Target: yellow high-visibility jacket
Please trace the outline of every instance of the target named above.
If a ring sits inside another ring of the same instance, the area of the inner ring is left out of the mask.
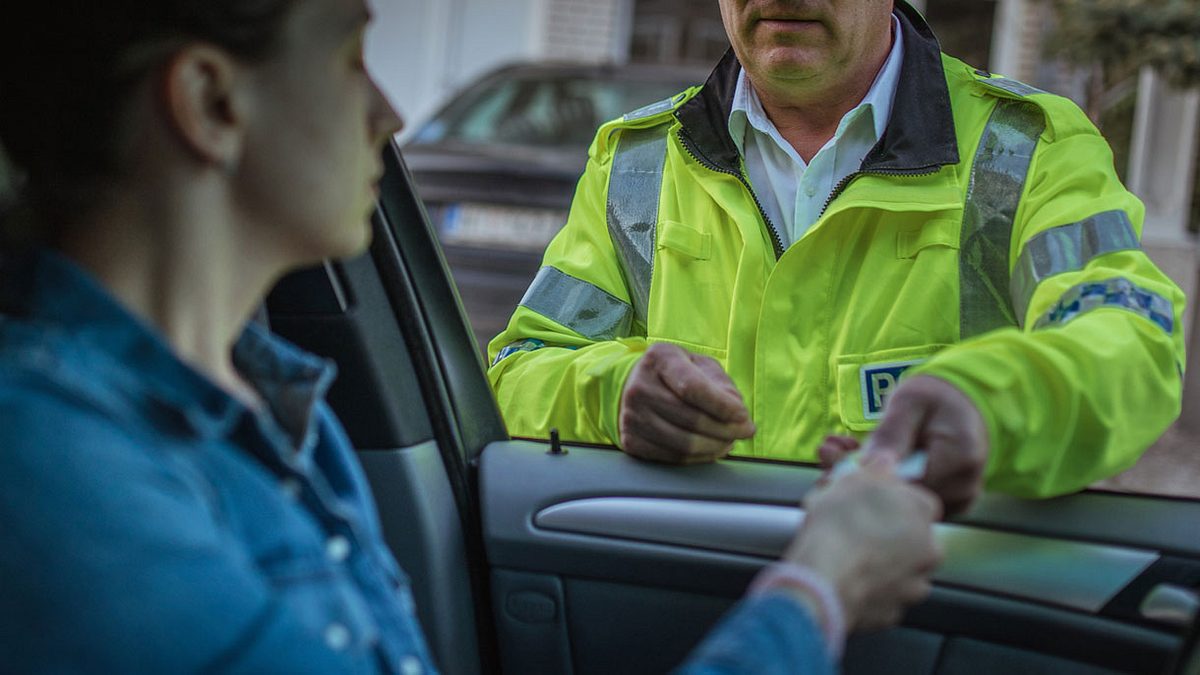
[[[856,173],[837,187],[819,220],[785,251],[758,203],[726,126],[739,65],[729,53],[704,85],[600,127],[565,226],[546,251],[542,268],[504,332],[491,342],[489,377],[512,435],[544,437],[556,426],[564,439],[614,444],[619,440],[618,409],[625,380],[648,343],[669,342],[719,360],[742,393],[759,433],[735,446],[736,455],[812,461],[826,433],[865,434],[877,424],[888,394],[902,375],[929,374],[953,383],[974,401],[987,423],[991,449],[986,472],[987,487],[1017,495],[1044,496],[1073,491],[1129,467],[1180,412],[1184,296],[1139,247],[1144,206],[1118,182],[1110,148],[1081,111],[1068,100],[970,67],[942,53],[921,16],[900,1],[897,11],[906,47],[901,79],[887,131]]]

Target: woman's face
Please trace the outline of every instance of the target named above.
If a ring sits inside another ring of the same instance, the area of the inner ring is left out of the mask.
[[[241,159],[235,171],[235,201],[248,226],[257,229],[255,240],[278,246],[288,260],[297,264],[353,255],[363,250],[370,240],[369,218],[377,196],[377,184],[382,172],[381,149],[388,138],[400,128],[400,120],[366,71],[363,60],[363,38],[369,16],[361,0],[299,0],[288,18],[278,54],[246,71],[251,81],[250,113]]]

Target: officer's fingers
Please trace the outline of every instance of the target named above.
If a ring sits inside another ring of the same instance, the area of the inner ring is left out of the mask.
[[[848,453],[839,447],[823,444],[818,449],[818,456],[821,467],[826,470],[830,469],[841,461]]]
[[[647,413],[654,413],[684,430],[722,441],[726,444],[736,440],[753,437],[756,427],[748,418],[734,422],[722,422],[682,400],[658,377],[648,378],[635,378],[628,382],[622,400],[622,414],[633,415]]]
[[[928,408],[923,397],[904,396],[901,388],[889,401],[883,418],[871,437],[867,447],[873,450],[887,450],[895,453],[899,457],[906,457],[914,450],[919,436],[928,414]]]
[[[680,363],[690,362],[688,352],[679,346],[669,343],[656,343],[649,346],[638,361],[638,366],[654,372],[662,372],[675,366]]]
[[[712,380],[702,369],[689,360],[684,362],[672,361],[659,371],[660,378],[670,390],[683,401],[722,422],[740,422],[749,419],[748,411],[739,395],[721,382]]]
[[[739,400],[744,400],[740,392],[737,388],[732,379],[717,360],[710,357],[688,352],[689,360],[710,378],[715,383],[721,384],[737,395]]]
[[[944,479],[934,485],[928,485],[929,489],[935,492],[940,497],[945,515],[956,515],[965,512],[978,497],[982,490],[980,478],[959,474],[958,476]]]
[[[824,438],[823,443],[839,448],[844,452],[849,452],[859,448],[861,443],[855,438],[850,436],[831,434]]]
[[[973,441],[964,437],[933,434],[928,445],[928,463],[926,473],[921,482],[940,497],[948,514],[954,514],[963,512],[978,496],[982,489],[983,475],[986,463],[986,455],[981,449],[969,447]]]
[[[628,408],[631,412],[636,412],[650,405],[653,401],[664,400],[677,400],[675,394],[671,392],[653,367],[642,367],[638,365],[630,375],[625,384],[621,399],[623,415]]]
[[[938,486],[959,481],[964,476],[968,476],[975,473],[970,458],[957,448],[934,440],[927,449],[928,456],[925,476],[922,482],[930,486]]]
[[[728,454],[730,443],[703,437],[680,428],[648,409],[643,409],[623,415],[621,427],[622,447],[627,453],[644,459],[670,463],[685,464],[712,461]]]
[[[685,433],[672,434],[661,429],[656,429],[646,416],[639,414],[635,415],[622,415],[620,430],[621,449],[628,454],[646,460],[669,463],[681,463],[681,459],[686,455],[687,442]]]
[[[859,447],[858,441],[852,437],[832,435],[827,435],[818,449],[818,455],[822,468],[827,469],[831,468],[851,452]]]
[[[734,422],[724,422],[717,420],[689,404],[670,395],[646,401],[648,405],[661,417],[684,430],[727,443],[752,437],[757,429],[749,419]]]

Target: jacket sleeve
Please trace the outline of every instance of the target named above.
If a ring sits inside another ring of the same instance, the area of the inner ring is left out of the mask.
[[[706,637],[683,664],[675,671],[673,675],[773,675],[777,674],[830,675],[835,672],[835,666],[817,624],[807,610],[781,593],[772,593],[753,598],[743,599]]]
[[[989,428],[991,448],[986,474],[988,488],[1018,496],[1045,497],[1071,492],[1130,467],[1179,414],[1182,394],[1184,295],[1139,247],[1144,206],[1118,182],[1109,146],[1076,107],[1056,97],[1048,108],[1048,126],[1032,159],[1013,230],[1010,295],[1019,327],[996,330],[950,348],[914,372],[937,376],[956,385],[976,402]]]
[[[610,157],[607,151],[607,127],[603,127],[589,151],[589,162],[576,190],[567,223],[547,248],[541,269],[503,332],[489,343],[490,368],[487,373],[511,435],[545,438],[554,426],[565,440],[610,444],[618,442],[618,409],[624,382],[646,346],[643,327],[635,323],[627,285],[606,225],[606,203]]]

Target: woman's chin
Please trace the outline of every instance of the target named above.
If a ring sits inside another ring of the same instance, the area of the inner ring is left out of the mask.
[[[325,257],[336,259],[350,258],[362,254],[369,246],[373,237],[373,230],[369,219],[344,229],[340,234],[341,236],[335,242],[331,242],[330,251]]]

